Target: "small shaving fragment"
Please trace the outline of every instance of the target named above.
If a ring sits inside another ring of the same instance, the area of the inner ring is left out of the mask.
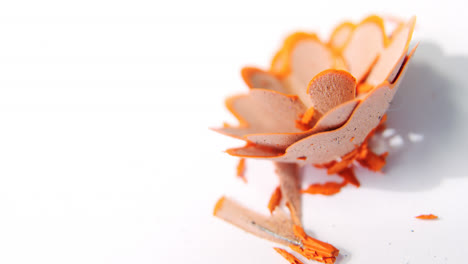
[[[307,235],[301,227],[295,225],[293,228],[295,235],[301,240],[302,246],[298,245],[290,245],[290,248],[310,260],[313,260],[324,263],[335,263],[337,257],[340,251],[333,246],[327,243],[318,240]]]
[[[245,176],[245,158],[241,158],[237,166],[237,177],[239,177],[241,179],[246,183],[247,183],[247,180]]]
[[[297,120],[296,122],[296,126],[300,128],[301,130],[308,131],[306,130],[312,129],[311,128],[309,124],[314,116],[315,111],[314,107],[310,107],[301,117],[301,120]]]
[[[303,264],[303,262],[302,262],[293,255],[287,251],[283,249],[275,247],[274,248],[275,250],[288,261],[289,261],[290,264]]]
[[[433,220],[438,219],[438,216],[431,214],[425,214],[417,216],[414,218],[425,220]]]
[[[268,204],[268,208],[271,214],[273,213],[273,212],[280,203],[281,201],[282,195],[280,186],[278,186],[273,193],[270,199]]]
[[[345,180],[341,183],[333,182],[329,182],[322,184],[318,184],[320,183],[310,185],[307,189],[301,191],[302,193],[315,194],[329,195],[333,195],[339,192],[343,186],[344,187],[346,184]]]
[[[388,156],[388,152],[386,152],[380,155],[378,155],[371,151],[368,151],[366,156],[364,159],[360,159],[358,160],[359,164],[375,172],[381,171],[384,166],[386,163],[386,157]]]
[[[356,177],[353,169],[349,168],[346,168],[338,173],[338,175],[344,179],[345,181],[346,182],[351,184],[357,187],[360,187],[360,183]]]

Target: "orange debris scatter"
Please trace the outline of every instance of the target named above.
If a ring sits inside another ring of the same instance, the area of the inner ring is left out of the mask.
[[[278,186],[273,193],[270,199],[268,204],[268,208],[271,214],[272,213],[278,205],[280,204],[282,197],[282,193],[280,187]]]
[[[290,248],[310,260],[313,260],[324,263],[335,263],[337,257],[340,251],[330,244],[321,241],[311,237],[307,235],[303,229],[300,226],[294,225],[293,229],[294,233],[301,241],[302,245],[290,245]]]
[[[385,154],[378,155],[373,152],[369,150],[368,149],[367,155],[362,159],[358,159],[358,161],[362,166],[367,168],[373,171],[379,171],[383,168],[386,163],[386,158],[388,154],[388,152],[383,153]]]
[[[422,215],[416,216],[416,218],[424,220],[431,220],[438,219],[438,216],[431,214],[426,214]]]
[[[368,143],[369,139],[374,135],[378,127],[369,134],[364,142],[353,150],[347,154],[342,157],[341,161],[334,161],[327,164],[315,165],[318,168],[328,168],[327,172],[329,175],[334,174],[338,174],[343,177],[350,177],[347,179],[351,179],[351,174],[349,171],[345,172],[342,172],[350,168],[354,161],[357,161],[360,165],[373,171],[380,171],[384,167],[386,163],[386,159],[388,152],[379,155],[370,150]],[[354,185],[359,186],[356,178],[356,181],[350,182]],[[381,125],[384,121],[385,123],[386,116],[384,115],[381,121]]]
[[[243,158],[241,158],[237,166],[237,177],[238,177],[244,181],[246,184],[247,182],[247,180],[245,176],[245,159]]]
[[[333,163],[328,167],[327,174],[331,175],[334,174],[338,173],[347,168],[352,164],[355,158],[355,156],[354,156],[350,158],[348,158],[344,157],[340,162],[335,162]]]
[[[283,249],[275,247],[274,248],[275,250],[288,261],[292,264],[303,264],[303,262],[302,262],[293,255],[287,251]]]
[[[346,182],[351,184],[357,187],[360,187],[360,183],[356,177],[353,169],[351,168],[346,168],[338,173],[338,175],[344,179],[345,181]]]
[[[339,192],[347,183],[348,182],[344,181],[341,183],[333,182],[329,182],[322,184],[318,184],[320,183],[310,185],[307,189],[301,191],[301,193],[316,194],[329,195],[333,195]]]

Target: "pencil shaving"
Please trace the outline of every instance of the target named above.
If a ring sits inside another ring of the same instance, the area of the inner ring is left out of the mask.
[[[311,194],[334,195],[349,184],[357,187],[361,185],[353,168],[360,166],[376,172],[381,172],[386,163],[387,153],[375,153],[368,145],[375,133],[384,131],[384,138],[394,136],[385,127],[386,113],[412,58],[417,45],[409,52],[409,46],[416,21],[414,17],[405,22],[399,22],[391,34],[385,31],[383,17],[369,16],[358,23],[344,22],[334,29],[328,41],[321,41],[315,33],[297,32],[287,37],[280,50],[275,53],[269,69],[246,67],[240,73],[248,88],[247,92],[226,99],[226,106],[238,121],[238,125],[227,125],[213,130],[245,141],[245,146],[226,150],[228,154],[242,158],[237,174],[245,180],[244,158],[268,160],[274,162],[280,184],[273,193],[268,204],[271,216],[264,216],[248,209],[227,198],[221,198],[216,205],[214,215],[252,234],[289,247],[306,258],[324,263],[334,263],[340,251],[333,246],[308,236],[302,226],[302,206],[301,193]],[[343,181],[311,184],[307,189],[301,190],[301,178],[299,166],[310,165],[327,170],[328,175],[338,175]],[[291,263],[301,263],[294,255],[282,249],[274,249]],[[280,206],[282,199],[289,210],[289,214],[285,213]]]

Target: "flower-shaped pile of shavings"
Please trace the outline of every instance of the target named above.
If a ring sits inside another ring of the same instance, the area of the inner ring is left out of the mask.
[[[356,24],[347,22],[336,27],[327,43],[322,42],[315,34],[295,33],[289,36],[274,57],[269,71],[249,67],[242,69],[242,76],[249,88],[248,93],[231,97],[226,100],[227,109],[240,121],[238,126],[225,125],[214,131],[247,141],[245,146],[226,150],[231,155],[242,158],[237,172],[242,175],[244,158],[266,159],[274,162],[280,185],[272,195],[269,205],[271,216],[264,216],[241,206],[232,200],[224,197],[219,200],[214,211],[215,215],[253,234],[287,246],[307,258],[326,263],[334,263],[339,251],[331,245],[309,237],[302,229],[301,216],[301,193],[332,195],[348,183],[359,187],[359,183],[354,174],[354,166],[361,166],[379,172],[385,164],[386,153],[377,155],[368,147],[368,142],[375,132],[384,125],[387,110],[397,90],[416,47],[407,54],[415,23],[414,17],[408,21],[400,23],[390,35],[385,32],[383,19],[377,16],[371,16]],[[323,184],[314,184],[301,191],[298,166],[309,164],[328,170],[328,174],[337,174],[343,178],[342,183],[331,182]],[[279,253],[293,263],[297,263],[297,259],[287,251],[278,249]],[[283,198],[290,212],[290,216],[283,212],[278,206]]]

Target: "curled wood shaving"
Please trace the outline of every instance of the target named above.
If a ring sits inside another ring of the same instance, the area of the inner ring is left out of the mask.
[[[301,187],[298,166],[292,163],[284,163],[276,162],[275,165],[275,171],[278,176],[282,195],[284,197],[287,206],[290,211],[293,222],[297,225],[302,225],[301,221],[302,215],[301,200],[301,196],[300,191]]]
[[[258,213],[245,207],[231,199],[222,196],[217,202],[213,212],[213,215],[241,229],[258,237],[266,239],[288,247],[291,244],[300,244],[300,242],[293,232],[293,223],[288,214],[278,208],[271,215],[267,216]]]

